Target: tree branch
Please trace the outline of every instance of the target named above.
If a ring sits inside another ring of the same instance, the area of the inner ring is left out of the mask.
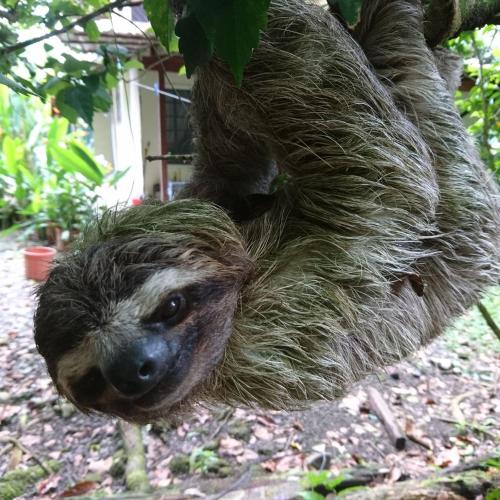
[[[8,46],[4,47],[0,49],[0,56],[6,55],[13,52],[20,50],[32,45],[69,31],[75,27],[86,24],[89,21],[107,12],[110,12],[114,9],[120,7],[141,5],[143,1],[116,0],[72,22],[60,29],[51,32],[44,35]]]
[[[453,2],[442,0],[424,0],[425,12],[425,34],[428,42],[432,47],[448,39],[459,35],[461,32],[481,27],[487,24],[498,24],[500,21],[500,0],[469,0],[466,2]]]

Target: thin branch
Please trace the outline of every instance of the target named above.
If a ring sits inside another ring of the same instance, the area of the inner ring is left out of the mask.
[[[141,5],[143,1],[116,0],[70,23],[62,28],[38,37],[14,44],[0,49],[0,56],[8,54],[25,48],[58,35],[64,34],[77,26],[84,25],[89,21],[107,12],[110,12],[114,9],[119,7],[134,6]]]
[[[15,446],[19,449],[24,453],[30,456],[49,476],[52,472],[33,452],[21,443],[18,439],[11,437],[7,437],[5,438],[0,438],[0,442],[8,442]]]
[[[487,308],[480,301],[477,305],[483,317],[486,322],[498,339],[499,341],[500,339],[500,329],[494,320]]]

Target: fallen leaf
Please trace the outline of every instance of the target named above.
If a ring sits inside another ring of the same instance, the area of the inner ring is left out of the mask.
[[[276,461],[271,459],[263,462],[260,464],[262,468],[268,472],[270,472],[272,473],[276,471],[276,467],[277,467]]]
[[[113,462],[113,458],[109,456],[109,458],[92,462],[88,465],[88,471],[91,472],[101,474],[108,472],[111,467]]]
[[[457,466],[460,462],[460,454],[458,448],[454,447],[446,450],[441,451],[436,457],[434,463],[438,466],[442,468]]]
[[[36,490],[40,495],[44,495],[52,492],[57,489],[58,484],[61,479],[59,475],[51,475],[46,478],[38,482],[36,486]]]
[[[276,471],[280,472],[284,472],[293,469],[302,469],[304,461],[304,457],[300,454],[296,454],[294,455],[289,455],[277,460],[276,467]]]
[[[251,461],[259,459],[259,455],[254,451],[250,449],[245,449],[242,454],[236,457],[236,461],[241,464]]]
[[[261,425],[257,425],[254,427],[253,434],[259,439],[265,441],[269,441],[273,439],[274,435],[269,429]]]
[[[59,495],[62,498],[67,497],[80,496],[85,494],[95,489],[99,486],[99,483],[92,481],[83,481],[72,486],[67,489]]]
[[[244,453],[244,444],[240,441],[231,437],[221,438],[219,445],[219,453],[222,455],[236,456],[240,455]]]

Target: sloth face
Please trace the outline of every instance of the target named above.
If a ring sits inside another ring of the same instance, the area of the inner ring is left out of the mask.
[[[170,244],[163,237],[146,235],[115,239],[90,246],[67,256],[58,263],[39,292],[39,304],[35,316],[35,340],[58,390],[83,410],[104,412],[137,422],[146,422],[171,413],[194,391],[199,389],[223,356],[240,290],[248,270],[248,261],[245,256],[232,253],[229,244],[209,250],[196,248],[192,243],[186,247]]]

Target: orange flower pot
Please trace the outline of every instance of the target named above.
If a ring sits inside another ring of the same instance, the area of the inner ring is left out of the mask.
[[[47,278],[54,258],[57,252],[53,247],[33,246],[23,250],[25,261],[25,272],[26,278],[38,281],[45,281]]]

